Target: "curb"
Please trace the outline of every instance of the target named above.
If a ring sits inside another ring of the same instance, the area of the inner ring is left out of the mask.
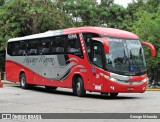
[[[160,88],[147,88],[146,91],[160,91]]]
[[[4,81],[2,81],[2,84],[17,84],[17,82]]]

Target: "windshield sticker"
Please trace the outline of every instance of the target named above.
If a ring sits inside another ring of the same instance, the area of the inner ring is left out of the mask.
[[[69,34],[68,37],[68,39],[77,39],[77,35],[75,34]]]
[[[123,40],[122,39],[118,39],[114,38],[115,39],[111,38],[110,37],[109,41],[118,42],[122,42]]]

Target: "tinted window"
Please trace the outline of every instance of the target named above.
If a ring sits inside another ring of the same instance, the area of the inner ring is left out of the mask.
[[[26,55],[27,54],[26,51],[28,45],[27,42],[23,41],[21,41],[20,44],[20,46],[18,54],[20,56]]]
[[[8,45],[7,50],[8,54],[12,56],[16,56],[19,55],[20,42],[9,42]]]
[[[63,54],[64,52],[64,42],[65,38],[62,36],[60,37],[53,37],[53,41],[51,43],[51,53],[54,54]]]
[[[38,41],[37,40],[33,40],[28,42],[27,55],[37,55],[38,53]]]
[[[50,50],[51,38],[44,38],[46,39],[41,39],[40,43],[39,44],[39,48],[38,53],[41,55],[46,54],[44,55],[50,54]]]
[[[82,58],[83,56],[81,45],[79,35],[77,34],[71,34],[67,36],[65,43],[66,48],[66,52],[69,54],[73,54]]]

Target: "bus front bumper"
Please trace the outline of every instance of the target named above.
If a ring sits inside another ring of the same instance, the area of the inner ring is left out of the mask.
[[[125,82],[127,83],[123,82],[118,82],[110,81],[106,81],[106,83],[104,87],[104,92],[109,93],[143,93],[147,90],[146,89],[148,83],[147,81],[133,82]]]

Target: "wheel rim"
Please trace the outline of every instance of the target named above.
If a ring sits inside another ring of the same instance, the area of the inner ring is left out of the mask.
[[[80,82],[78,82],[76,88],[78,94],[80,91]]]
[[[21,79],[21,85],[24,86],[25,84],[25,78],[23,76]]]

